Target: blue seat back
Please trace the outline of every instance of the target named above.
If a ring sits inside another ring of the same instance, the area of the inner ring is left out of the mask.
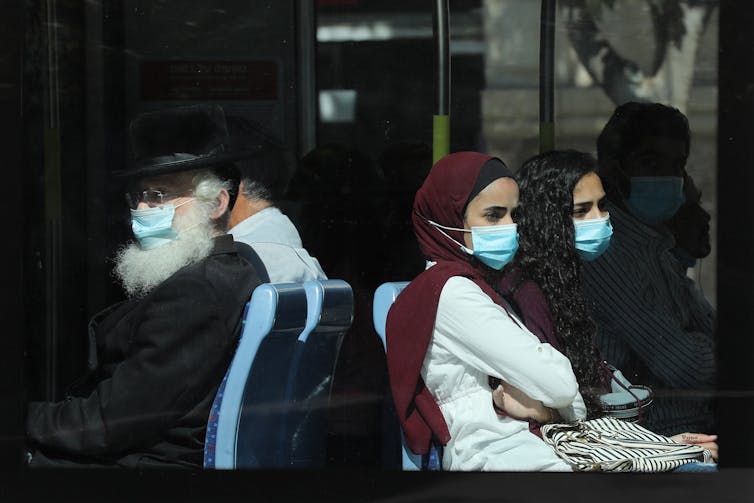
[[[382,284],[376,289],[373,300],[373,322],[375,329],[383,344],[383,349],[387,350],[386,335],[386,320],[388,312],[390,308],[400,293],[409,283],[407,280],[400,282],[387,282]]]
[[[402,450],[401,468],[405,471],[430,470],[441,470],[441,447],[432,446],[429,454],[425,455],[414,454],[406,445],[402,430],[396,426],[398,422],[391,396],[386,405],[383,420],[383,435],[400,435]],[[386,330],[386,320],[389,309],[403,290],[409,284],[408,280],[399,282],[387,282],[382,284],[376,289],[373,301],[373,323],[376,331],[383,343],[383,348],[387,351]]]
[[[303,285],[292,283],[262,284],[255,289],[248,304],[238,348],[212,406],[205,444],[205,468],[231,469],[238,468],[272,468],[285,466],[285,453],[279,440],[287,411],[286,393],[289,368],[294,356],[298,340],[307,329],[314,328],[307,325],[307,298]]]
[[[281,440],[287,455],[287,468],[324,467],[326,460],[327,423],[332,385],[338,353],[343,339],[352,324],[354,309],[353,293],[349,284],[342,280],[312,280],[304,283],[309,307],[309,317],[313,319],[312,330],[299,337],[294,361],[290,369],[286,398],[290,405]]]

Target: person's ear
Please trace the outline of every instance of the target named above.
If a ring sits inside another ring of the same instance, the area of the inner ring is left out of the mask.
[[[229,192],[225,189],[221,189],[220,193],[218,196],[218,205],[216,209],[212,212],[211,217],[214,221],[215,220],[221,217],[228,211],[228,207],[230,199]]]

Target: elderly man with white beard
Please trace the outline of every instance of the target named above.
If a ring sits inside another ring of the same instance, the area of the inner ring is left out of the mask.
[[[114,274],[126,291],[128,299],[107,308],[92,318],[89,326],[91,349],[90,372],[70,386],[65,400],[58,402],[31,402],[26,416],[30,466],[201,467],[206,426],[212,401],[235,350],[245,305],[259,280],[254,268],[238,252],[232,237],[226,233],[232,196],[237,183],[230,175],[229,163],[245,154],[224,152],[227,131],[222,108],[199,105],[152,112],[136,117],[131,126],[131,141],[137,161],[121,174],[132,188],[127,195],[135,241],[122,247],[116,255]]]

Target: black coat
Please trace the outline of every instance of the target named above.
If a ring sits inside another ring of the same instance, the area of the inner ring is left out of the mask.
[[[216,237],[214,249],[210,256],[198,263],[182,268],[142,298],[128,300],[110,307],[92,319],[90,329],[96,342],[97,368],[71,388],[71,393],[63,402],[30,402],[26,424],[28,439],[37,452],[32,459],[31,466],[56,462],[128,466],[169,465],[201,467],[207,419],[214,396],[233,355],[239,335],[244,307],[259,280],[250,264],[237,254],[231,235]]]

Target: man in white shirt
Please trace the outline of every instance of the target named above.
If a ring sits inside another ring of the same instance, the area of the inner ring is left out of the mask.
[[[259,155],[246,160],[237,162],[241,175],[238,197],[231,212],[229,233],[233,235],[234,240],[250,245],[260,258],[266,269],[270,282],[302,282],[314,279],[328,279],[317,259],[311,256],[303,247],[298,231],[289,218],[274,205],[274,188],[286,172],[286,161],[284,149],[269,140],[263,140]],[[231,120],[229,126],[236,126],[237,131],[231,131],[237,142],[241,134],[241,128],[249,124],[236,125],[238,121]],[[245,134],[247,140],[249,135]]]
[[[242,178],[236,203],[231,214],[231,228],[228,232],[233,235],[235,241],[243,242],[251,246],[265,266],[270,282],[301,282],[313,279],[327,279],[325,274],[316,258],[312,257],[303,247],[297,230],[289,218],[276,207],[269,200],[254,198],[254,188],[258,185],[247,178]],[[233,218],[238,215],[246,216],[236,223]]]
[[[299,283],[313,279],[328,279],[316,258],[312,257],[303,247],[298,231],[289,218],[274,205],[270,188],[259,178],[255,177],[254,168],[257,163],[262,164],[261,168],[277,156],[272,147],[265,146],[260,156],[256,157],[241,165],[241,183],[238,190],[239,193],[230,216],[230,233],[236,241],[245,243],[252,247],[264,264],[271,283],[295,282]]]

